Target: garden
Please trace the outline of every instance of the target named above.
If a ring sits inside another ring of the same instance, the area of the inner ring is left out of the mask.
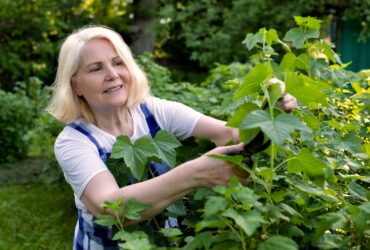
[[[370,69],[350,70],[351,62],[342,60],[335,43],[325,41],[330,29],[328,22],[339,22],[335,15],[339,1],[301,1],[302,5],[293,11],[293,5],[277,5],[268,13],[276,19],[262,19],[274,1],[154,1],[157,12],[143,11],[140,7],[143,1],[40,1],[32,3],[21,1],[1,1],[0,19],[4,24],[4,52],[0,59],[1,66],[0,113],[0,140],[2,147],[0,154],[0,249],[71,249],[77,214],[71,189],[66,182],[53,154],[53,143],[64,125],[44,111],[50,98],[58,48],[64,37],[74,28],[90,23],[109,25],[119,31],[132,47],[140,51],[143,45],[138,43],[130,30],[140,19],[152,20],[156,33],[150,52],[136,53],[136,60],[147,75],[153,95],[183,103],[205,114],[227,121],[227,125],[240,130],[240,141],[248,143],[259,135],[260,150],[254,152],[234,155],[209,156],[232,162],[250,174],[249,186],[242,186],[235,177],[227,187],[218,186],[213,189],[199,189],[168,207],[163,214],[177,218],[181,222],[178,228],[159,227],[154,235],[148,222],[139,226],[121,227],[125,219],[140,219],[140,212],[148,207],[131,199],[125,205],[124,217],[100,216],[98,223],[115,227],[115,239],[120,240],[122,249],[366,249],[370,246],[370,192],[369,89]],[[165,161],[172,167],[194,158],[215,146],[205,139],[179,141],[164,130],[154,138],[144,137],[131,144],[126,136],[118,136],[107,165],[114,172],[121,171],[116,181],[124,186],[131,174],[138,180],[144,180],[151,161]],[[341,17],[345,20],[350,16],[362,19],[362,30],[359,39],[368,40],[369,4],[350,0],[352,8],[343,3]],[[287,92],[297,98],[298,105],[292,114],[283,113],[278,104],[281,94],[278,84],[268,83],[272,77],[284,80]],[[121,200],[104,202],[104,208],[119,212]],[[42,37],[36,36],[29,26],[35,25]],[[141,159],[136,159],[135,154],[140,151]],[[80,13],[78,19],[71,13]],[[20,21],[27,27],[17,26]],[[193,19],[195,12],[201,14]],[[28,23],[32,18],[35,24]]]

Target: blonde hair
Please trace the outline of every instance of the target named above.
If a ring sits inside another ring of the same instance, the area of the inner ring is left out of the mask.
[[[58,63],[58,67],[55,81],[53,85],[54,89],[52,99],[46,110],[57,119],[66,123],[69,123],[82,117],[86,123],[90,123],[94,121],[94,116],[88,104],[84,98],[79,97],[72,87],[72,79],[78,70],[80,54],[83,47],[88,41],[95,39],[107,39],[112,44],[120,58],[122,59],[130,74],[131,78],[131,83],[128,95],[128,99],[126,105],[128,107],[133,107],[138,105],[142,102],[144,98],[150,95],[150,91],[147,79],[145,75],[133,58],[131,51],[122,38],[118,33],[109,28],[100,26],[87,26],[75,31],[67,37],[62,46],[59,53]]]

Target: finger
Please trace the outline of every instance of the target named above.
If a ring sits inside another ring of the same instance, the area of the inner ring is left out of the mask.
[[[276,84],[278,83],[283,94],[285,91],[285,83],[282,81],[274,77],[275,78],[272,78],[267,82],[271,84]]]
[[[248,172],[241,169],[237,167],[234,167],[234,173],[237,177],[246,178],[250,175]]]

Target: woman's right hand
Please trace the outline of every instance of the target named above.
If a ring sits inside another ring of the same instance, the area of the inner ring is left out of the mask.
[[[198,187],[212,188],[217,185],[227,186],[230,180],[234,176],[236,176],[241,184],[247,185],[249,181],[249,173],[237,167],[235,164],[221,160],[210,157],[208,156],[213,154],[217,155],[221,155],[226,153],[226,151],[230,150],[243,151],[243,147],[242,143],[237,145],[218,147],[210,151],[198,158],[193,161],[193,165],[195,169],[194,174],[194,178],[196,182]]]

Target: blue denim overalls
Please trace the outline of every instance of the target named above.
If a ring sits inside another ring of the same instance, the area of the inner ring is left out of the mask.
[[[97,218],[92,215],[87,209],[78,209],[78,220],[75,232],[73,247],[74,250],[101,249],[110,250],[110,249],[114,250],[119,249],[117,245],[119,241],[112,241],[112,227],[98,225],[94,222]],[[105,162],[110,157],[110,152],[100,146],[96,139],[91,134],[91,133],[83,124],[71,123],[70,126],[85,135],[96,145],[101,159]],[[154,138],[157,132],[161,129],[154,117],[147,107],[145,103],[141,103],[140,107],[145,116],[146,121],[149,128],[151,137]],[[151,171],[156,176],[163,174],[169,171],[170,169],[163,161],[163,164],[152,162],[151,165]],[[168,218],[166,222],[166,227],[179,227],[176,218]],[[149,178],[154,177],[149,174]]]

